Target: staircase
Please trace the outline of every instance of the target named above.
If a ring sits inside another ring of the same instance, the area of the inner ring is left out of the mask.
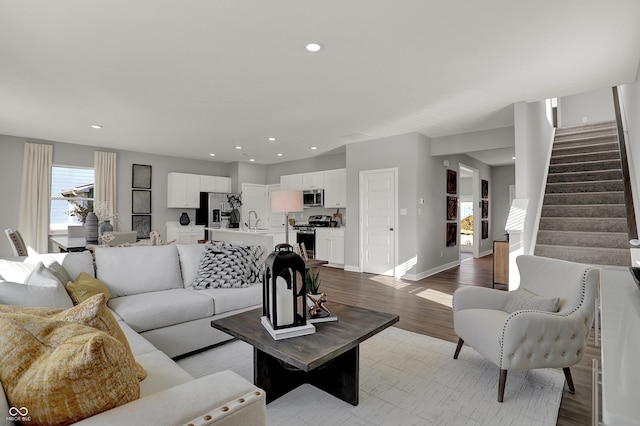
[[[553,147],[534,255],[599,265],[627,266],[631,265],[622,173],[616,123],[612,121],[575,127],[557,129]]]

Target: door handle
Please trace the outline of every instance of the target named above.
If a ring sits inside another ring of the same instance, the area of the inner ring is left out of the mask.
[[[392,227],[388,229],[391,231],[394,231],[394,228]]]

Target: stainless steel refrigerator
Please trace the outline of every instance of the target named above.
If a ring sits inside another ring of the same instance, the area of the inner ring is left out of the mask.
[[[196,225],[204,225],[208,228],[227,228],[230,208],[226,193],[210,193],[200,192],[200,208],[196,209]],[[209,232],[205,230],[205,239],[210,240]]]

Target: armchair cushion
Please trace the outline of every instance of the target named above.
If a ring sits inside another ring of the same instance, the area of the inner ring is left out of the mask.
[[[530,292],[523,288],[519,288],[509,293],[509,297],[503,309],[505,312],[512,313],[521,310],[536,310],[548,312],[558,312],[560,297],[546,297],[538,296]]]

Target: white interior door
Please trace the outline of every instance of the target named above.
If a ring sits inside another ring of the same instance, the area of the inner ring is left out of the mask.
[[[360,209],[362,268],[363,272],[394,276],[395,274],[397,240],[396,236],[397,176],[397,169],[387,169],[383,170],[364,171],[360,173]]]

